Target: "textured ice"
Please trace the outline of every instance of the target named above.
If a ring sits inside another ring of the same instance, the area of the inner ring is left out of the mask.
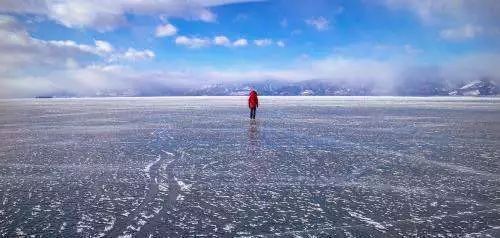
[[[165,98],[113,98],[0,100],[0,236],[127,237],[244,236],[327,237],[500,237],[500,98],[465,98],[461,97],[423,98],[387,97],[262,97],[256,121],[249,121],[244,97],[169,97]]]

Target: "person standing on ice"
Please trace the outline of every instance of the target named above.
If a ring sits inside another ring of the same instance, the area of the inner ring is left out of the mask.
[[[258,106],[258,96],[256,91],[252,89],[250,92],[248,101],[248,105],[250,109],[250,117],[251,119],[255,119],[256,114],[256,110]]]

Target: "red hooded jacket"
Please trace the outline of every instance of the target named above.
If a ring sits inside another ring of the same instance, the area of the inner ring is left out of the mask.
[[[253,90],[250,93],[248,101],[249,108],[257,108],[258,106],[258,99],[257,92]]]

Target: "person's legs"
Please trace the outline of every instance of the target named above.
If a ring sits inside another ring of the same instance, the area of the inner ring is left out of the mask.
[[[251,119],[255,119],[255,116],[256,108],[251,108],[250,111],[250,117]]]
[[[253,119],[255,119],[256,115],[256,108],[253,108]]]

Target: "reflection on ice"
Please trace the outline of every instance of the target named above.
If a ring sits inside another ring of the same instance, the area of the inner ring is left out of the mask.
[[[259,149],[261,145],[260,131],[260,127],[259,123],[261,123],[254,120],[250,120],[248,130],[248,149],[252,156],[256,156],[256,153]]]

